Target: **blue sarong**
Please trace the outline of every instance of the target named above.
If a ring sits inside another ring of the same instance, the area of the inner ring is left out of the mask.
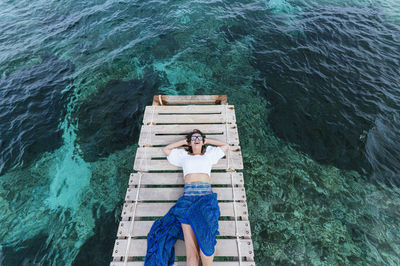
[[[218,221],[220,214],[216,192],[201,196],[182,196],[165,216],[155,221],[147,237],[147,253],[145,259],[145,266],[156,265],[173,265],[175,256],[174,245],[178,238],[184,240],[181,223],[186,223],[190,224],[196,236],[201,251],[207,256],[213,255],[215,251],[216,239],[216,235],[219,235],[218,228]]]

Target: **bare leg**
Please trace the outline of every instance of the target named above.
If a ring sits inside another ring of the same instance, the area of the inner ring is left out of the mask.
[[[200,251],[202,266],[208,266],[212,265],[213,260],[215,253],[214,254],[210,256],[206,256],[202,251]]]
[[[190,225],[186,224],[182,224],[181,223],[184,236],[184,239],[186,251],[186,260],[187,266],[198,266],[199,262],[199,248],[198,243],[193,230],[192,229]]]

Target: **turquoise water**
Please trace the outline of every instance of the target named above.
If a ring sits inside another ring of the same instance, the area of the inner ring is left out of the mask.
[[[2,1],[0,5],[0,265],[107,265],[110,260],[124,196],[134,159],[144,108],[149,105],[154,94],[227,94],[229,103],[235,105],[238,127],[244,159],[246,189],[257,265],[282,264],[332,265],[355,264],[400,265],[400,159],[400,111],[400,4],[396,1],[278,1],[111,1]]]

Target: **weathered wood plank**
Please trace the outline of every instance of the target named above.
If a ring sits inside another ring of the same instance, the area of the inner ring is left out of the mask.
[[[212,125],[215,132],[214,134],[218,133],[218,135],[207,135],[208,133],[204,132],[200,127],[192,125],[190,127],[184,126],[189,130],[178,129],[180,128],[174,130],[173,128],[178,127],[182,127],[183,125],[159,125],[149,126],[143,125],[141,131],[139,139],[139,145],[142,146],[165,145],[184,139],[184,134],[189,132],[196,128],[202,131],[207,137],[221,141],[226,142],[231,145],[238,145],[239,143],[238,131],[235,125],[229,125],[221,124],[219,125]],[[172,133],[164,132],[158,128],[160,127],[166,127],[168,126],[168,130]],[[220,126],[218,131],[216,126]]]
[[[155,203],[145,202],[138,202],[136,209],[136,213],[135,217],[140,217],[138,218],[147,217],[161,217],[165,215],[171,208],[175,203],[170,202],[166,203],[160,202]],[[234,202],[219,202],[218,204],[220,209],[221,217],[234,217]],[[236,213],[238,217],[243,220],[247,220],[248,215],[247,204],[246,202],[235,202],[236,208]],[[127,202],[123,205],[122,216],[121,214],[122,220],[129,220],[129,217],[132,217],[134,209],[134,203]]]
[[[220,108],[213,106],[209,108],[206,106],[201,107],[197,106],[181,106],[177,107],[167,106],[163,106],[159,107],[155,106],[147,106],[144,113],[143,122],[144,125],[169,124],[197,124],[201,123],[205,124],[210,123],[208,124],[217,123],[222,124],[226,123],[230,124],[232,123],[236,123],[236,118],[233,105],[226,108]]]
[[[182,104],[209,104],[214,105],[223,104],[227,104],[227,95],[155,95],[153,98],[153,105],[156,106],[161,105],[161,106],[165,105]]]
[[[143,201],[170,201],[179,199],[183,194],[183,188],[167,187],[165,188],[140,188],[139,193],[138,200]],[[216,188],[212,188],[213,192],[217,193],[217,200],[227,200],[246,201],[245,187],[238,188],[234,188],[234,193],[235,198],[233,198],[233,193],[232,188],[222,188],[218,187]],[[128,188],[125,199],[127,202],[136,200],[137,188]]]
[[[162,151],[162,147],[138,147],[135,158],[166,158],[166,154]],[[241,150],[240,146],[229,146],[229,154],[230,158],[235,159],[240,159],[242,156]]]
[[[222,123],[226,122],[231,123],[235,123],[235,118],[232,116],[228,116],[226,117],[222,115],[218,114],[210,114],[206,115],[202,114],[203,115],[156,115],[152,116],[152,115],[147,116],[143,119],[143,123],[148,124],[188,124],[211,123]]]
[[[184,184],[183,172],[175,173],[142,173],[141,181],[141,185],[171,185],[175,184],[180,185]],[[211,175],[211,185],[231,185],[232,181],[231,180],[231,174],[233,177],[233,185],[243,186],[244,182],[243,173],[233,172],[212,172]],[[129,183],[130,186],[135,186],[139,184],[139,179],[140,173],[131,173]]]
[[[234,106],[232,105],[188,105],[184,106],[146,106],[145,108],[145,112],[147,112],[159,114],[189,114],[187,113],[196,114],[224,114],[226,110],[234,110]]]
[[[215,261],[211,264],[214,266],[255,266],[255,262],[253,261],[243,261],[240,263],[237,261]],[[143,266],[145,262],[141,261],[130,261],[128,262],[127,262],[126,266]],[[112,262],[111,262],[110,266],[125,266],[124,263],[125,262],[120,262],[114,261]],[[186,262],[184,261],[179,261],[181,262],[176,262],[172,265],[175,266],[186,266]]]
[[[238,255],[238,250],[237,246],[236,239],[217,239],[217,243],[215,249],[215,256],[218,257],[224,256],[237,257]],[[128,257],[145,256],[147,248],[147,239],[132,239],[131,242],[128,253]],[[251,239],[242,239],[239,243],[239,248],[240,246],[242,256],[253,257],[253,247]],[[114,246],[113,255],[114,257],[119,256],[124,256],[126,252],[128,240],[124,239],[117,239]],[[179,239],[175,245],[175,256],[186,256],[184,242]]]
[[[191,131],[195,128],[200,130],[205,134],[223,134],[226,130],[226,124],[208,124],[188,125],[182,125],[142,125],[141,132],[149,132],[157,134],[185,134]],[[236,129],[236,124],[228,124],[228,129]]]
[[[133,227],[133,232],[132,237],[138,237],[147,236],[154,221],[135,221]],[[229,236],[233,237],[237,235],[236,234],[235,221],[219,221],[219,228],[220,236]],[[248,238],[251,237],[251,232],[250,228],[249,221],[238,221],[238,234],[242,237]],[[121,221],[116,235],[120,238],[129,237],[129,230],[131,225],[131,221]]]

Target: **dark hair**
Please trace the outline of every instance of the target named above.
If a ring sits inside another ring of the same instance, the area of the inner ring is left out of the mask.
[[[186,136],[186,140],[188,144],[189,146],[184,149],[190,153],[193,153],[192,147],[189,144],[190,144],[192,135],[197,133],[201,135],[203,138],[203,144],[204,142],[206,138],[206,137],[200,130],[196,129],[192,130],[194,131],[189,132]],[[204,154],[206,150],[206,149],[205,145],[203,145],[201,151],[202,154]]]

